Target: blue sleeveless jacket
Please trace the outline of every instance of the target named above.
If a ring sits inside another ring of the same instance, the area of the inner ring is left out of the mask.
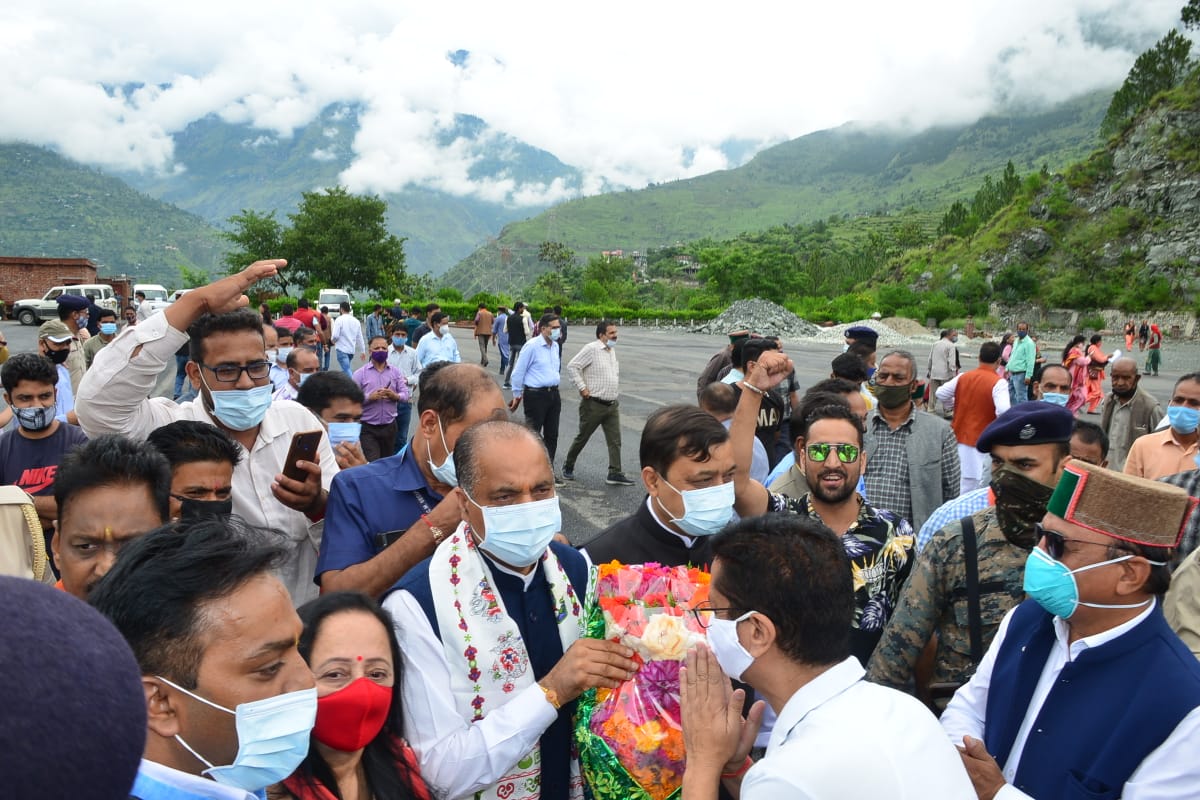
[[[1013,782],[1017,788],[1040,800],[1067,798],[1116,798],[1146,756],[1162,744],[1182,720],[1200,704],[1200,664],[1166,623],[1159,604],[1150,615],[1133,629],[1103,645],[1086,650],[1062,669],[1038,714],[1024,746]],[[1053,617],[1032,600],[1027,600],[1015,609],[994,665],[986,704],[985,745],[1000,764],[1005,764],[1055,640]]]

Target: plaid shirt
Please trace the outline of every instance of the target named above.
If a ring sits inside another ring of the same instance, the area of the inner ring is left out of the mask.
[[[911,570],[915,556],[915,535],[909,523],[891,511],[874,508],[858,497],[859,511],[857,519],[840,537],[851,564],[855,602],[855,611],[853,619],[852,652],[865,664],[878,642],[897,604],[901,590]],[[768,512],[791,513],[824,524],[807,493],[798,498],[771,492],[768,503]]]
[[[1173,561],[1177,563],[1181,561],[1200,546],[1200,504],[1191,513],[1184,527],[1184,533]],[[1159,479],[1161,482],[1182,488],[1192,497],[1200,497],[1200,469],[1195,469],[1167,476]]]
[[[876,507],[890,510],[905,520],[912,519],[911,489],[908,466],[907,442],[911,434],[915,418],[915,411],[908,419],[893,431],[879,413],[872,413],[867,422],[873,426],[878,448],[869,461],[864,479],[867,485],[868,493]]]
[[[570,360],[567,366],[567,370],[572,382],[580,392],[587,388],[591,397],[606,401],[612,401],[618,399],[619,366],[615,352],[597,339],[584,346],[575,357]]]

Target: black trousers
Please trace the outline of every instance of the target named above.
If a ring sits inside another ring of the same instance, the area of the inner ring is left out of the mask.
[[[542,436],[552,465],[555,459],[559,428],[559,421],[561,409],[561,398],[557,387],[539,388],[525,388],[523,398],[526,425]]]
[[[361,428],[360,441],[364,457],[370,462],[393,455],[395,451],[396,424],[394,421],[386,425],[378,425],[363,423]]]

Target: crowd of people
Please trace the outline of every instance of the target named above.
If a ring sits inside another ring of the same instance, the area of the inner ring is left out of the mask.
[[[780,340],[738,330],[700,373],[696,404],[664,405],[645,420],[634,479],[622,466],[618,326],[606,320],[564,366],[565,318],[554,308],[534,319],[524,304],[477,311],[472,326],[480,363],[464,363],[441,308],[373,309],[361,323],[345,303],[332,321],[303,301],[272,318],[248,308],[245,293],[286,265],[267,260],[182,296],[162,312],[102,317],[89,354],[89,310],[61,302],[60,318],[39,328],[38,352],[11,354],[0,369],[11,429],[0,435],[0,482],[5,568],[0,588],[11,612],[0,633],[7,729],[0,764],[9,797],[401,799],[583,797],[587,791],[571,739],[575,704],[587,689],[619,687],[642,667],[628,646],[582,635],[591,563],[698,565],[711,571],[709,601],[691,611],[708,633],[680,669],[681,724],[688,754],[683,799],[726,797],[1195,797],[1200,768],[1187,750],[1200,725],[1199,372],[1181,376],[1164,408],[1141,387],[1137,360],[1103,355],[1101,340],[1069,343],[1061,363],[1047,363],[1024,322],[1011,337],[960,355],[957,331],[944,331],[925,363],[904,349],[879,353],[873,328],[853,327],[828,376],[804,388]],[[558,494],[598,427],[607,441],[607,485],[644,487],[644,502],[578,548],[565,540]],[[556,467],[563,367],[579,398],[579,433]],[[174,397],[154,396],[162,375],[179,365]]]

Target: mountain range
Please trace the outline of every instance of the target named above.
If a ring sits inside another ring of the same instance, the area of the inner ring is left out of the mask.
[[[538,242],[558,240],[584,257],[608,249],[634,250],[846,215],[876,214],[911,209],[932,213],[975,191],[983,174],[997,173],[1011,159],[1022,173],[1047,165],[1052,169],[1080,160],[1097,147],[1097,131],[1110,95],[1103,92],[1083,96],[1054,108],[985,118],[971,125],[937,128],[914,134],[856,124],[804,136],[761,151],[743,166],[686,180],[572,200],[547,209],[455,196],[428,188],[413,188],[387,195],[389,229],[404,238],[409,272],[431,274],[464,291],[519,291],[548,266],[536,260]],[[171,286],[179,285],[179,265],[216,273],[226,245],[219,235],[228,218],[244,209],[294,211],[302,192],[333,185],[352,160],[359,110],[342,104],[325,109],[319,118],[287,139],[210,116],[190,124],[175,136],[175,168],[167,173],[106,174],[63,158],[48,150],[19,143],[0,145],[0,252],[10,255],[88,256],[104,265],[108,274],[126,273]],[[458,115],[439,132],[439,142],[464,148],[476,157],[469,177],[579,185],[580,173],[551,154],[496,132],[478,118]]]
[[[1052,109],[987,117],[969,125],[933,128],[916,134],[857,124],[816,132],[763,150],[741,167],[632,191],[616,192],[564,202],[533,218],[506,226],[499,236],[449,271],[442,280],[469,296],[478,291],[520,291],[550,266],[538,260],[538,244],[546,240],[562,242],[584,258],[608,250],[642,250],[705,238],[725,238],[782,224],[806,224],[835,215],[883,215],[908,209],[943,212],[954,200],[966,198],[976,191],[984,175],[1000,173],[1011,160],[1020,173],[1060,168],[1086,158],[1099,144],[1098,130],[1112,93],[1097,92],[1075,98]]]

